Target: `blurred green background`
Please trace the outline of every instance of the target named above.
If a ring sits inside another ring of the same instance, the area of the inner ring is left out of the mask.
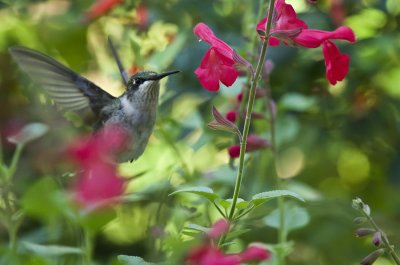
[[[118,254],[135,255],[157,261],[164,246],[173,246],[173,241],[189,222],[207,226],[219,215],[206,201],[195,196],[166,196],[180,185],[208,185],[225,198],[231,197],[236,174],[228,165],[227,147],[231,142],[231,136],[208,129],[206,125],[211,119],[211,106],[215,105],[223,113],[232,108],[244,77],[230,88],[223,88],[217,93],[205,92],[193,73],[209,46],[198,42],[191,30],[197,22],[205,22],[221,38],[252,62],[259,49],[259,43],[253,46],[259,11],[259,1],[232,0],[202,1],[185,0],[145,1],[127,0],[99,18],[84,22],[82,18],[94,1],[78,1],[56,0],[52,1],[2,0],[0,5],[0,130],[5,160],[9,160],[14,149],[5,139],[27,123],[40,122],[51,127],[46,136],[28,145],[19,164],[13,189],[27,215],[19,233],[19,239],[38,243],[76,245],[79,241],[61,212],[45,206],[52,198],[47,193],[65,188],[71,180],[64,174],[75,169],[65,161],[63,148],[77,136],[88,132],[90,128],[79,115],[63,115],[43,97],[41,90],[18,69],[8,53],[9,46],[20,45],[39,50],[57,59],[117,96],[123,89],[119,74],[107,45],[107,35],[112,37],[127,69],[149,69],[157,71],[178,69],[183,72],[163,82],[156,128],[145,153],[137,162],[120,165],[122,175],[135,178],[129,183],[127,202],[116,209],[115,215],[103,217],[96,238],[94,257],[101,264],[109,264]],[[357,214],[351,207],[351,199],[358,195],[371,206],[373,215],[395,245],[399,246],[400,198],[400,2],[396,0],[363,0],[358,1],[324,0],[314,5],[298,0],[291,1],[299,15],[312,28],[332,30],[343,24],[352,27],[357,37],[356,44],[339,43],[340,51],[351,56],[350,70],[346,79],[335,86],[330,86],[325,78],[325,69],[321,49],[294,48],[281,45],[268,49],[268,57],[274,66],[270,76],[271,92],[277,106],[277,140],[279,147],[278,173],[285,181],[288,189],[298,192],[308,200],[301,207],[303,223],[289,234],[293,249],[287,264],[357,264],[374,248],[368,239],[355,239],[353,219]],[[247,199],[256,193],[273,189],[275,184],[270,154],[267,150],[249,155],[241,197]],[[239,245],[257,241],[271,244],[276,242],[276,232],[263,217],[274,209],[276,205],[270,204],[253,213],[242,225],[251,230],[238,240]],[[253,122],[253,130],[264,137],[269,138],[267,121]],[[0,226],[0,236],[3,252],[9,240],[4,228]],[[68,256],[48,264],[68,264]],[[376,264],[390,264],[389,259],[381,258]],[[262,109],[262,104],[258,102],[257,109]],[[40,254],[31,254],[39,260]]]

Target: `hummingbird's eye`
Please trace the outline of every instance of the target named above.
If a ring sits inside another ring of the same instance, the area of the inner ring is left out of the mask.
[[[134,85],[138,85],[143,84],[145,80],[144,80],[140,78],[135,78],[137,79],[133,79],[133,83]]]

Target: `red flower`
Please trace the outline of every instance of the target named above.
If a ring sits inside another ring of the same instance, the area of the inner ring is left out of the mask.
[[[101,162],[92,164],[88,167],[83,168],[73,189],[74,198],[79,204],[84,206],[86,209],[99,207],[113,202],[113,200],[124,192],[124,179],[117,175],[115,166]]]
[[[349,56],[341,55],[334,44],[330,40],[334,39],[345,40],[351,42],[355,42],[355,36],[353,31],[348,27],[342,26],[333,31],[332,32],[314,29],[309,29],[306,23],[298,18],[293,8],[290,4],[286,4],[284,0],[278,0],[275,5],[273,27],[271,31],[271,36],[268,44],[275,47],[281,41],[288,45],[299,46],[310,48],[315,48],[322,45],[326,46],[324,53],[327,68],[326,72],[328,81],[333,85],[343,80],[347,73],[349,68]],[[265,25],[267,21],[266,17],[258,23],[256,28],[260,35],[261,40],[265,38],[262,34],[265,30]]]
[[[97,2],[92,5],[86,13],[84,19],[84,21],[89,21],[93,20],[102,15],[108,12],[116,6],[124,2],[122,1],[124,0],[98,0]]]
[[[88,139],[80,139],[71,145],[68,151],[69,156],[80,165],[80,169],[77,180],[73,188],[74,199],[85,208],[92,209],[113,202],[115,198],[122,194],[124,190],[124,180],[117,173],[117,166],[114,162],[116,158],[117,153],[122,150],[127,138],[125,133],[122,129],[113,127],[107,127],[97,133]]]
[[[220,220],[216,221],[208,232],[207,234],[210,239],[215,239],[228,232],[229,232],[229,222],[224,219],[218,219]]]
[[[261,138],[254,134],[251,134],[247,137],[246,152],[250,152],[263,149],[270,147],[270,145],[266,139]],[[228,151],[229,155],[231,158],[235,158],[239,157],[240,153],[240,146],[239,144],[228,147]]]
[[[227,44],[223,41],[217,38],[209,27],[205,23],[200,23],[195,26],[193,32],[202,40],[212,45],[211,47],[207,52],[201,62],[199,67],[195,71],[195,73],[203,87],[211,91],[217,91],[219,88],[219,82],[221,82],[227,86],[231,86],[237,78],[240,73],[234,68],[235,62],[234,57],[235,51]]]
[[[333,42],[329,41],[325,41],[323,44],[323,52],[325,59],[326,70],[326,74],[327,78],[332,85],[336,85],[337,81],[342,81],[348,72],[350,59],[349,55],[345,54],[341,54],[336,46]]]
[[[212,245],[208,245],[204,244],[205,245],[196,246],[195,248],[191,249],[187,257],[187,264],[190,265],[240,265],[240,257],[236,255],[224,255],[221,250],[216,247]]]
[[[212,245],[204,244],[191,249],[187,257],[187,264],[190,265],[239,265],[245,262],[251,262],[267,260],[271,258],[271,253],[266,249],[261,247],[255,246],[251,246],[241,253],[235,254],[225,254],[219,249]]]
[[[271,253],[267,250],[264,248],[260,246],[259,246],[254,245],[250,246],[244,251],[240,254],[241,260],[241,262],[247,262],[258,261],[267,260],[271,257]]]

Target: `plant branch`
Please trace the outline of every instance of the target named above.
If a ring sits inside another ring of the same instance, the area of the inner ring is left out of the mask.
[[[236,205],[239,195],[244,169],[244,165],[247,137],[248,137],[251,121],[251,116],[255,99],[255,94],[258,81],[261,75],[267,52],[268,44],[272,22],[273,8],[276,0],[271,0],[269,6],[268,16],[268,20],[266,24],[265,37],[261,50],[254,77],[251,84],[247,105],[242,139],[240,145],[239,166],[235,186],[233,197],[232,204],[228,218],[230,220],[232,220],[235,212]]]

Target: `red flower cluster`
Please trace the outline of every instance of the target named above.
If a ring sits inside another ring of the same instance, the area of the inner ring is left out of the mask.
[[[199,66],[195,71],[196,74],[202,86],[208,90],[213,91],[219,90],[219,82],[221,82],[227,86],[231,86],[235,81],[239,75],[239,73],[235,68],[235,51],[227,44],[223,41],[217,38],[209,27],[205,23],[200,23],[195,26],[193,31],[200,39],[212,45],[211,47],[207,52],[204,57]]]
[[[190,250],[186,260],[188,265],[239,265],[246,262],[264,261],[269,259],[271,257],[271,253],[263,247],[254,245],[248,247],[247,249],[240,253],[234,254],[225,254],[218,248],[212,244],[208,243],[204,243]],[[221,219],[216,222],[210,230],[207,235],[208,239],[216,239],[229,231],[229,223],[225,219]]]
[[[353,31],[349,28],[345,26],[342,26],[332,32],[313,29],[309,29],[305,22],[297,18],[297,14],[291,5],[285,3],[285,0],[279,0],[275,3],[273,27],[271,31],[271,36],[269,40],[269,45],[274,46],[278,45],[281,41],[287,45],[300,46],[312,48],[323,46],[323,52],[325,59],[327,80],[333,85],[344,79],[348,71],[350,58],[345,54],[341,54],[336,46],[331,40],[334,39],[346,40],[350,42],[355,42],[355,36]],[[263,18],[258,24],[256,28],[260,35],[260,39],[264,39],[265,24],[266,24],[268,18]]]
[[[114,162],[116,154],[121,150],[127,138],[125,133],[122,129],[107,127],[88,139],[81,139],[75,142],[69,147],[68,152],[69,156],[80,166],[80,172],[77,180],[73,188],[74,199],[86,208],[96,208],[114,201],[115,198],[123,193],[124,189],[124,179],[118,175],[116,165]]]

